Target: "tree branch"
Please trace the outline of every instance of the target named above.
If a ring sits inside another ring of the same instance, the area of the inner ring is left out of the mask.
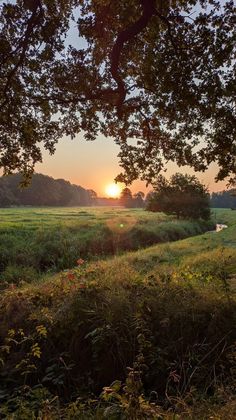
[[[32,13],[28,21],[26,30],[22,41],[19,46],[19,49],[17,46],[16,51],[22,48],[18,61],[9,73],[7,77],[7,80],[3,91],[3,95],[4,99],[0,106],[0,110],[2,110],[7,103],[8,102],[7,93],[10,87],[10,86],[12,79],[21,65],[23,64],[28,46],[31,35],[35,27],[39,22],[42,15],[42,10],[41,1],[39,0],[34,1],[34,6],[32,10]],[[39,8],[39,12],[38,14],[38,10]]]
[[[132,39],[146,28],[151,18],[155,15],[156,11],[155,6],[155,0],[141,0],[142,8],[142,14],[140,18],[132,25],[125,29],[120,32],[117,37],[111,53],[111,68],[110,68],[113,79],[116,81],[117,85],[118,98],[116,103],[118,115],[120,118],[122,115],[122,111],[121,109],[126,96],[127,91],[125,85],[124,81],[120,73],[119,67],[121,54],[124,44]]]

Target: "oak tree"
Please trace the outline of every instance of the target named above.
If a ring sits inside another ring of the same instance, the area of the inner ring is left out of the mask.
[[[193,219],[197,219],[201,218],[206,220],[210,218],[210,203],[208,189],[194,176],[177,173],[168,180],[161,175],[158,177],[154,186],[154,191],[148,196],[147,200],[146,209],[155,212],[163,212],[167,214],[175,215],[179,218]]]
[[[75,0],[5,0],[0,6],[0,164],[7,173],[17,170],[30,174],[36,162],[41,160],[42,145],[52,154],[58,141],[64,134],[73,137],[81,131],[87,140],[94,140],[99,133],[113,138],[120,147],[119,159],[124,172],[117,177],[121,181],[130,182],[139,177],[150,183],[170,160],[180,165],[190,165],[196,170],[205,170],[211,162],[217,162],[219,169],[217,180],[236,175],[236,161],[235,70],[236,66],[235,55],[236,42],[235,21],[236,12],[233,0]],[[77,37],[69,46],[69,34],[72,28],[77,31]]]

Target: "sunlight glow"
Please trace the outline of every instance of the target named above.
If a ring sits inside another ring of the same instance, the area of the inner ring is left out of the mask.
[[[119,185],[113,183],[108,185],[107,186],[105,190],[105,191],[108,196],[109,197],[114,198],[118,198],[121,192],[121,189]]]

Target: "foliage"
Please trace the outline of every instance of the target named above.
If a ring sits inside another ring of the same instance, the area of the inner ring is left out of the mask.
[[[146,209],[152,211],[162,211],[168,214],[175,214],[177,217],[197,219],[201,218],[206,220],[210,218],[209,195],[205,186],[201,184],[199,180],[195,176],[185,175],[179,173],[175,173],[168,182],[162,175],[158,178],[154,186],[154,192],[148,198]]]
[[[9,285],[29,283],[33,281],[37,281],[39,277],[39,272],[38,274],[37,268],[32,267],[29,263],[33,263],[30,260],[28,265],[26,261],[25,266],[20,265],[14,264],[16,265],[11,265],[10,260],[9,263],[5,268],[3,272],[1,277],[3,282],[2,286],[8,287]],[[11,260],[16,263],[17,263],[17,259],[13,257],[13,254]],[[26,249],[24,253],[26,259],[27,253],[28,255],[27,249]],[[14,247],[11,252],[14,253]]]
[[[144,197],[145,199],[145,195],[142,191],[138,191],[140,192],[135,193],[133,197],[134,203],[133,207],[139,208],[143,208],[145,206]]]
[[[18,419],[46,418],[52,420],[62,417],[69,420],[108,419],[141,419],[207,418],[233,419],[235,411],[235,341],[235,325],[236,305],[234,297],[236,264],[235,233],[236,212],[216,210],[217,216],[230,226],[219,234],[214,232],[172,243],[163,244],[110,259],[88,263],[78,258],[76,267],[40,282],[13,287],[9,286],[0,296],[0,415],[9,419],[14,415]]]
[[[124,207],[129,208],[133,207],[133,200],[132,193],[130,189],[126,187],[121,191],[120,198],[120,202]]]
[[[40,174],[34,174],[30,186],[27,188],[21,188],[20,185],[22,181],[22,176],[19,174],[15,174],[10,176],[0,178],[0,207],[21,206],[77,206],[81,205],[88,206],[96,203],[96,193],[91,190],[86,190],[79,186],[70,184],[70,182],[60,179],[55,180],[51,177]]]
[[[222,287],[216,268],[222,266],[219,255],[224,255],[225,250],[217,249],[206,274],[206,262],[194,269],[194,260],[191,269],[186,265],[184,244],[174,243],[171,251],[177,256],[180,248],[182,252],[181,266],[174,259],[170,267],[170,258],[158,263],[152,259],[150,253],[161,256],[161,247],[147,251],[146,263],[152,261],[152,267],[145,266],[145,251],[121,257],[114,260],[87,265],[81,262],[77,268],[36,286],[5,291],[0,297],[0,310],[3,363],[1,370],[1,413],[20,413],[31,408],[35,415],[50,409],[52,418],[58,416],[58,412],[80,418],[112,418],[122,414],[125,419],[156,419],[158,414],[164,416],[167,407],[179,414],[192,410],[195,405],[201,405],[203,400],[213,399],[213,403],[221,405],[227,402],[226,392],[232,396],[235,388],[235,322],[236,306],[234,296],[230,301]],[[230,282],[230,270],[236,267],[236,252],[229,248],[231,258],[224,267],[228,282]],[[186,240],[186,250],[192,249],[192,257],[196,258],[196,250],[189,246],[190,240]],[[197,257],[204,259],[208,256],[203,246]],[[164,276],[166,270],[162,265],[169,267],[169,276]],[[138,258],[143,268],[137,262]]]
[[[143,208],[144,206],[144,198],[145,196],[143,192],[141,191],[133,195],[130,189],[126,187],[121,192],[119,202],[121,205],[127,208]]]
[[[230,190],[218,192],[214,192],[211,194],[210,203],[211,207],[220,208],[227,208],[236,209],[236,204],[235,189],[232,189]]]
[[[114,138],[121,148],[120,161],[125,173],[118,178],[130,182],[140,176],[148,181],[153,180],[163,167],[166,161],[174,161],[179,165],[189,164],[196,170],[205,170],[211,162],[217,162],[220,167],[217,179],[223,179],[229,175],[235,176],[235,111],[234,107],[235,85],[235,6],[234,1],[188,0],[163,1],[155,0],[137,0],[110,2],[106,0],[17,0],[13,2],[5,1],[0,8],[0,30],[1,34],[0,51],[0,111],[1,165],[7,173],[16,170],[31,173],[36,162],[42,161],[40,143],[52,154],[58,139],[65,135],[73,137],[81,130],[87,140],[93,140],[100,133]],[[68,34],[72,26],[78,33],[79,43],[68,46]]]

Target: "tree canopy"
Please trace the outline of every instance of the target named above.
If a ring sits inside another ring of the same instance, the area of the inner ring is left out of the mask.
[[[201,184],[199,180],[194,176],[184,175],[177,173],[171,177],[169,181],[164,176],[159,176],[156,182],[154,190],[147,198],[147,202],[146,209],[155,212],[164,212],[167,214],[173,214],[180,218],[191,218],[196,219],[201,218],[206,220],[210,218],[210,205],[208,192],[205,186]]]
[[[113,138],[120,146],[119,159],[124,172],[117,177],[119,181],[131,182],[138,177],[150,183],[163,168],[166,162],[173,161],[180,165],[190,165],[196,170],[205,170],[211,162],[217,162],[219,169],[217,180],[236,175],[236,156],[235,73],[235,51],[236,39],[235,22],[236,10],[233,0],[116,0],[14,0],[6,0],[0,7],[0,164],[7,173],[17,170],[31,173],[36,162],[41,160],[41,145],[53,154],[56,144],[62,135],[74,136],[81,131],[87,140],[94,140],[99,133]],[[69,45],[68,33],[73,25],[79,33],[73,45]]]

